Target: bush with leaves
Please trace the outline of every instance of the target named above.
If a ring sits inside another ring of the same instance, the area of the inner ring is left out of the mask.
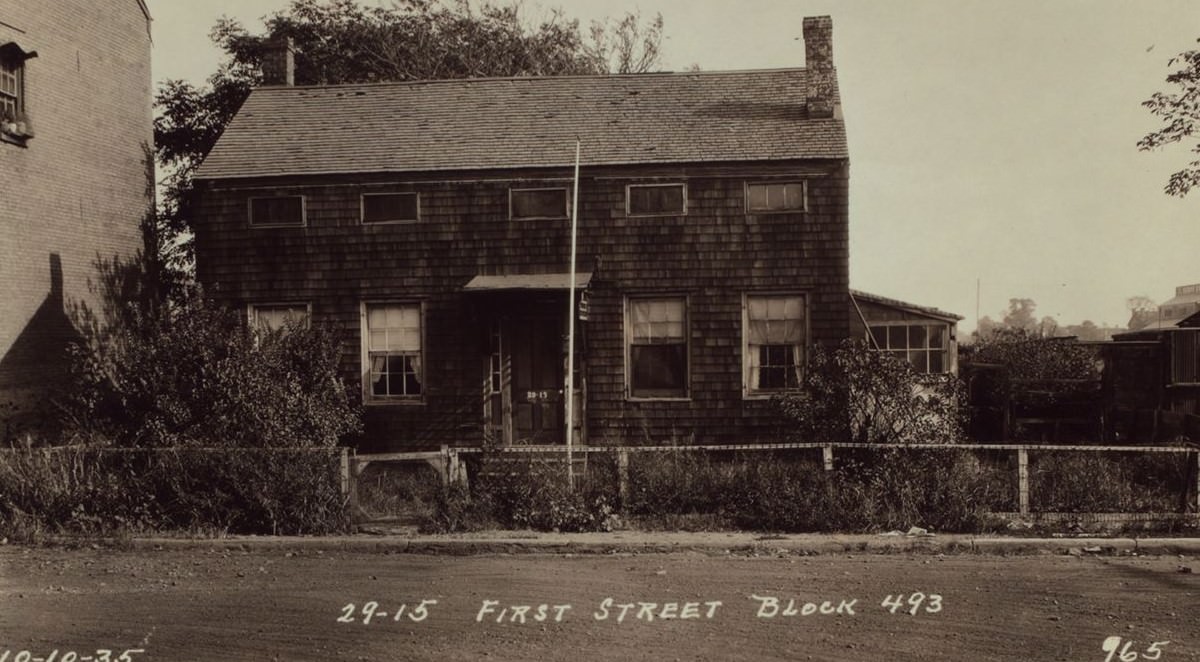
[[[926,375],[918,372],[907,362],[887,353],[874,350],[861,341],[848,340],[836,349],[816,348],[807,366],[798,392],[777,396],[775,403],[791,425],[790,434],[796,441],[878,443],[953,443],[963,440],[963,395],[960,382],[950,375]]]
[[[81,314],[84,340],[72,349],[74,387],[65,404],[70,429],[85,440],[102,440],[123,447],[293,447],[334,446],[341,436],[359,429],[359,413],[348,396],[339,371],[340,349],[335,333],[328,328],[294,325],[270,333],[249,329],[237,313],[195,297],[173,309],[154,314],[130,312],[118,320]]]
[[[0,454],[0,535],[16,540],[35,541],[44,535],[79,534],[91,536],[171,530],[210,534],[237,533],[312,534],[346,532],[349,522],[340,485],[339,456],[335,449],[247,449],[224,451],[205,449],[119,449],[74,446],[54,448],[19,448]]]
[[[587,471],[576,476],[574,491],[570,488],[565,462],[555,459],[543,459],[530,454],[507,455],[494,448],[484,455],[471,472],[474,476],[470,491],[457,485],[444,488],[435,500],[433,511],[422,527],[426,530],[439,532],[473,530],[489,527],[569,532],[611,530],[615,516],[617,495],[615,466],[610,458],[592,457],[588,460]]]

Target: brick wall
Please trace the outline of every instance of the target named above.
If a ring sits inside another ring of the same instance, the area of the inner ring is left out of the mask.
[[[0,1],[0,44],[15,42],[25,51],[36,51],[38,56],[25,62],[25,108],[35,134],[22,146],[0,141],[0,321],[0,403],[16,401],[24,408],[46,399],[34,386],[44,386],[61,366],[61,349],[72,331],[67,312],[73,302],[94,300],[89,293],[89,280],[95,280],[97,259],[130,254],[140,246],[139,222],[149,206],[143,149],[152,144],[149,22],[138,0],[56,0],[52,2]]]
[[[593,271],[587,338],[588,435],[591,444],[642,439],[693,438],[698,441],[731,441],[775,438],[776,428],[767,401],[742,399],[742,295],[754,292],[794,292],[807,294],[812,341],[834,344],[848,335],[847,171],[843,162],[795,163],[772,165],[695,166],[657,169],[617,168],[586,171],[581,181],[579,257],[580,271]],[[332,324],[345,330],[344,370],[353,391],[360,389],[360,301],[395,298],[420,300],[424,304],[426,380],[423,405],[368,406],[363,450],[406,448],[480,441],[487,313],[460,290],[476,274],[566,271],[569,253],[569,222],[562,220],[508,220],[508,187],[570,186],[570,171],[506,173],[458,173],[426,177],[313,178],[266,182],[210,182],[202,196],[197,242],[199,276],[209,293],[239,308],[253,302],[301,301],[311,304],[314,322]],[[625,399],[624,301],[627,294],[676,293],[689,297],[691,390],[687,401],[632,402]],[[761,177],[801,176],[808,181],[808,212],[749,216],[745,211],[745,183]],[[625,216],[625,185],[654,181],[688,183],[686,216],[636,218]],[[358,218],[361,193],[414,190],[419,193],[422,219],[416,224],[361,225]],[[247,199],[264,194],[304,194],[308,221],[304,228],[248,228]]]

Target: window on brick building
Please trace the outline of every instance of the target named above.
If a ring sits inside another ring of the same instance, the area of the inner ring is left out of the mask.
[[[25,70],[25,61],[36,56],[36,53],[24,51],[12,41],[0,47],[0,136],[9,141],[21,143],[33,135],[30,121],[26,113]]]
[[[422,348],[423,340],[421,307],[419,303],[368,303],[363,307],[364,396],[367,401],[420,401],[423,393]]]
[[[807,323],[804,297],[800,295],[747,295],[745,304],[744,361],[746,395],[763,395],[798,388],[805,359],[804,355],[807,333]]]

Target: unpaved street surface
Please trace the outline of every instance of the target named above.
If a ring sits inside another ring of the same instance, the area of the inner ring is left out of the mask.
[[[604,555],[428,556],[277,550],[232,551],[211,549],[130,552],[101,549],[72,550],[1,547],[0,556],[0,662],[51,662],[95,662],[124,653],[134,661],[283,660],[736,660],[919,661],[1044,660],[1082,661],[1151,660],[1200,661],[1200,573],[1198,560],[1185,557],[1022,556],[869,554],[756,558],[697,554]],[[880,605],[890,595],[904,597],[891,608]]]

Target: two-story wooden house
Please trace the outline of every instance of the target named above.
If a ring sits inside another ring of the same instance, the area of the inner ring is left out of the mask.
[[[565,439],[564,397],[568,315],[577,315],[575,433],[578,443],[725,442],[777,439],[770,396],[796,384],[807,353],[816,343],[835,344],[850,336],[848,280],[848,155],[833,64],[829,17],[805,18],[806,67],[776,70],[462,80],[294,87],[290,52],[286,47],[264,65],[265,84],[253,92],[198,172],[197,273],[208,295],[246,310],[251,323],[270,325],[295,314],[345,331],[344,372],[365,405],[365,435],[356,442],[362,451],[403,450],[447,444],[477,444],[489,437],[505,443],[560,443]],[[569,303],[571,214],[578,207],[578,301]],[[574,167],[577,140],[582,154],[576,201]]]

